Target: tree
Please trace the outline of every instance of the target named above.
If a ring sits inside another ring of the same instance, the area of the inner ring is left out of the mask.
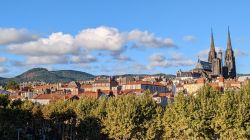
[[[62,139],[71,134],[68,133],[70,132],[65,130],[69,129],[70,123],[72,118],[76,119],[76,115],[74,111],[69,106],[69,102],[71,101],[65,101],[61,100],[54,103],[52,103],[43,107],[42,112],[45,119],[49,121],[53,131],[54,131],[55,135],[54,133],[55,139]]]
[[[168,139],[174,138],[181,139],[195,139],[193,138],[202,139],[215,139],[215,131],[212,126],[212,122],[217,112],[216,111],[218,107],[217,101],[220,97],[221,93],[209,86],[205,86],[194,95],[186,96],[182,93],[177,94],[173,103],[167,106],[164,116],[165,138]]]
[[[14,81],[9,81],[5,87],[3,88],[6,90],[19,90],[20,89],[18,84]]]
[[[207,139],[215,139],[215,131],[212,125],[213,118],[215,117],[218,109],[218,99],[220,99],[221,93],[210,86],[207,85],[200,89],[196,95],[191,97],[190,103],[188,106],[189,114],[190,118],[190,134],[189,132],[190,137],[196,138]]]
[[[119,139],[143,139],[145,138],[147,134],[147,130],[149,129],[149,124],[148,124],[153,118],[156,113],[156,109],[157,105],[152,99],[151,97],[146,95],[145,96],[125,95],[127,96],[122,96],[115,98],[110,98],[107,103],[106,106],[106,116],[103,120],[103,124],[104,126],[103,130],[110,138]]]
[[[10,102],[9,98],[8,100],[8,95],[0,94],[0,107],[6,108],[7,106]]]
[[[225,92],[219,101],[219,107],[216,115],[214,119],[214,127],[217,134],[221,139],[250,139],[250,109],[249,111],[250,105],[250,101],[249,103],[250,97],[250,84],[243,86],[240,92],[230,91]]]
[[[163,121],[165,134],[164,137],[166,139],[188,139],[189,127],[190,120],[189,115],[188,105],[190,102],[189,96],[185,97],[183,93],[178,93],[175,97],[175,101],[167,106],[164,114]]]

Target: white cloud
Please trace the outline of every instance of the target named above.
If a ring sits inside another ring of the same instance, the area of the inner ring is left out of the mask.
[[[76,41],[78,45],[88,50],[103,50],[116,51],[120,51],[123,47],[126,40],[126,37],[115,28],[102,26],[100,27],[82,30],[76,37]]]
[[[73,63],[78,64],[87,63],[96,62],[97,60],[97,58],[91,55],[82,55],[80,56],[73,56],[70,58],[70,62]]]
[[[34,34],[31,33],[24,29],[7,28],[0,28],[0,45],[4,45],[16,43],[21,43],[34,40],[38,39],[38,35]]]
[[[208,57],[208,55],[210,48],[204,50],[202,50],[197,53],[197,56],[201,59],[205,59],[205,61]],[[219,50],[223,50],[219,47],[215,47],[216,52],[218,52]]]
[[[23,65],[38,65],[53,64],[64,64],[68,63],[68,57],[64,56],[28,56],[24,62]]]
[[[79,52],[79,47],[78,49],[75,45],[74,47],[74,39],[71,35],[67,34],[63,34],[62,32],[57,32],[59,33],[53,33],[47,38],[41,38],[36,41],[34,41],[18,44],[14,44],[10,45],[7,47],[7,51],[11,53],[18,54],[34,56],[41,56],[58,55],[71,54],[75,54]]]
[[[245,56],[250,56],[250,52],[248,51],[243,51],[239,49],[235,49],[235,51],[234,52],[236,57]]]
[[[0,73],[7,73],[8,71],[9,70],[4,67],[0,67]]]
[[[131,61],[133,60],[129,57],[123,54],[114,54],[113,57],[113,59],[120,61]]]
[[[129,44],[136,45],[142,47],[149,47],[153,48],[166,47],[174,47],[176,46],[172,39],[168,38],[164,38],[156,37],[154,34],[147,31],[133,30],[129,32],[121,32],[117,29],[112,27],[100,26],[101,27],[85,29],[80,32],[74,36],[70,34],[65,34],[61,32],[53,33],[47,37],[39,38],[36,40],[31,40],[27,42],[17,42],[13,44],[8,44],[6,50],[10,53],[24,56],[24,62],[18,61],[12,61],[12,64],[17,66],[32,65],[39,65],[52,64],[79,63],[77,64],[85,63],[89,63],[97,61],[97,57],[87,54],[88,51],[98,51],[103,53],[102,51],[106,52],[113,57],[113,59],[120,61],[132,61],[131,58],[122,53],[127,49],[126,45]]]
[[[133,66],[129,69],[135,72],[136,73],[144,73],[144,74],[149,72],[153,70],[150,66],[145,65],[141,64],[133,64],[135,65],[131,65]]]
[[[195,37],[191,35],[188,35],[183,37],[183,41],[188,42],[193,42],[197,39]]]
[[[152,67],[142,64],[136,63],[135,63],[131,65],[125,65],[127,66],[122,65],[118,65],[112,68],[108,67],[100,67],[99,70],[100,68],[102,72],[106,72],[111,73],[114,75],[131,74],[141,74],[152,73],[156,72],[152,69]]]
[[[134,41],[136,44],[136,46],[150,47],[154,48],[165,47],[176,47],[176,46],[173,40],[169,38],[164,38],[156,37],[154,34],[147,31],[142,31],[135,29],[137,30],[132,30],[132,31],[128,33],[128,40],[130,41]]]
[[[112,27],[100,26],[101,27],[85,29],[75,36],[75,37],[69,34],[65,34],[61,32],[53,33],[46,38],[40,38],[34,41],[24,42],[16,42],[15,44],[11,44],[7,46],[7,51],[11,53],[23,55],[34,56],[48,56],[70,54],[75,54],[79,53],[80,48],[87,50],[102,50],[120,53],[126,49],[125,45],[130,42],[135,43],[133,44],[137,46],[157,48],[162,47],[174,47],[176,46],[173,40],[169,38],[164,38],[156,37],[154,34],[147,31],[133,30],[129,32],[121,32],[117,29]]]
[[[150,58],[151,61],[161,62],[166,60],[166,57],[162,55],[164,54],[157,53],[150,56]]]
[[[157,53],[150,56],[150,64],[148,64],[152,67],[173,67],[186,66],[190,66],[196,64],[190,59],[185,58],[182,54],[176,53],[172,53],[172,54],[171,58],[166,58],[163,54],[159,53]]]
[[[11,62],[13,66],[21,66],[38,65],[42,65],[59,64],[86,64],[94,62],[98,61],[97,60],[97,58],[91,55],[85,54],[87,55],[72,55],[74,56],[69,55],[47,56],[27,56],[24,61],[15,61],[17,60],[11,61]]]

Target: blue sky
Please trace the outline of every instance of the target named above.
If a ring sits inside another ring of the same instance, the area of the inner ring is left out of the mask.
[[[19,74],[31,68],[38,67],[44,67],[50,70],[69,69],[84,71],[94,74],[110,74],[108,75],[131,73],[169,73],[174,74],[178,69],[187,70],[193,69],[198,56],[206,61],[207,58],[206,53],[210,44],[210,32],[213,27],[216,48],[225,50],[227,41],[227,27],[230,26],[232,44],[235,51],[237,68],[237,73],[250,73],[248,66],[250,51],[250,29],[249,8],[250,2],[246,0],[233,1],[225,0],[216,1],[216,0],[205,1],[193,0],[177,0],[173,1],[167,0],[128,0],[124,1],[110,0],[84,0],[80,1],[72,0],[39,0],[41,1],[26,0],[20,1],[8,0],[0,3],[0,9],[1,14],[0,19],[0,77],[11,77]]]

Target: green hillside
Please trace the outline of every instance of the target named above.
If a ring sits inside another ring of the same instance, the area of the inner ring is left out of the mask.
[[[63,82],[77,81],[90,79],[94,77],[95,76],[84,72],[83,72],[71,70],[50,71],[44,68],[34,68],[24,72],[24,73],[13,78],[11,78],[0,80],[0,83],[5,83],[9,81],[14,81],[19,83],[22,82],[43,81],[44,82],[50,83]]]

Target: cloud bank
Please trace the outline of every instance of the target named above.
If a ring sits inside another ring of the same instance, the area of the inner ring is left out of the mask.
[[[0,28],[0,45],[5,45],[17,43],[23,43],[29,41],[37,40],[39,36],[35,34],[31,33],[25,29],[6,28]]]
[[[163,54],[159,53],[154,53],[156,54],[151,55],[149,59],[150,59],[150,64],[148,64],[152,67],[161,67],[165,68],[172,67],[187,66],[191,66],[195,64],[195,62],[190,59],[185,58],[182,54],[178,53],[172,53],[170,58],[166,58]]]

